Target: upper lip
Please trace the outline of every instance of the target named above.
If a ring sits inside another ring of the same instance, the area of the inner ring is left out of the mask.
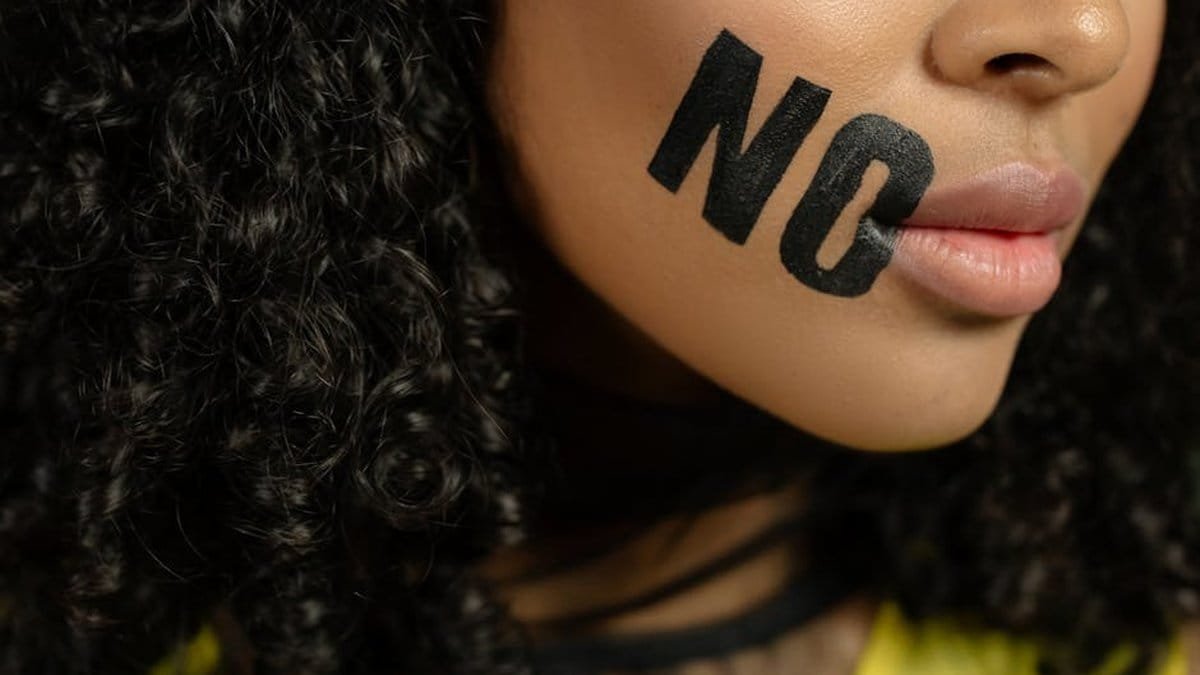
[[[1064,228],[1081,216],[1086,204],[1086,191],[1083,179],[1065,164],[1043,167],[1027,162],[1011,162],[979,173],[965,180],[930,190],[924,195],[914,213],[900,224],[907,226],[991,230],[1021,233],[1042,233]]]

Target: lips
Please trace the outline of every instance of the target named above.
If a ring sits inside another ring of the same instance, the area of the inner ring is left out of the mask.
[[[902,222],[892,267],[917,286],[968,312],[998,317],[1010,317],[1036,312],[1049,301],[1060,283],[1062,268],[1059,252],[1065,229],[1083,215],[1086,204],[1085,184],[1078,174],[1064,165],[1042,167],[1026,162],[1013,162],[981,173],[963,181],[928,191],[913,214]]]

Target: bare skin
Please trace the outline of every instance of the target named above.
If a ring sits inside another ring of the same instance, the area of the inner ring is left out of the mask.
[[[866,0],[763,1],[748,8],[728,0],[497,1],[500,18],[489,79],[489,101],[514,167],[510,185],[545,252],[530,251],[528,271],[545,282],[532,284],[531,339],[539,359],[607,388],[650,400],[702,403],[723,388],[807,432],[862,450],[912,450],[949,444],[979,428],[995,406],[1030,313],[981,313],[931,295],[887,267],[867,294],[851,299],[829,296],[798,283],[779,264],[778,246],[786,223],[840,125],[862,113],[884,114],[920,134],[936,158],[935,190],[1008,162],[1063,166],[1080,177],[1089,201],[1138,116],[1157,63],[1166,0],[917,0],[897,4]],[[797,75],[833,91],[826,110],[789,166],[744,246],[731,245],[700,216],[715,150],[710,138],[677,194],[663,189],[645,170],[707,47],[722,29],[733,31],[764,57],[748,127],[752,137]],[[515,588],[507,596],[518,619],[531,620],[590,605],[599,589],[617,594],[645,588],[797,508],[801,496],[785,493],[742,504],[737,519],[711,512],[659,565],[642,564],[661,532],[614,553],[602,566],[544,584]],[[663,629],[736,613],[771,593],[789,569],[804,562],[802,552],[786,551],[753,569],[737,571],[689,592],[686,598],[635,613],[604,627],[613,632]],[[809,626],[808,657],[818,672],[851,673],[867,636],[875,604],[857,597]],[[555,541],[496,556],[484,570],[499,578],[554,550]],[[868,200],[861,194],[839,219],[832,245],[844,247]],[[1080,212],[1058,239],[1057,256],[1065,259],[1085,220]],[[1198,629],[1188,629],[1192,670],[1200,672]],[[863,183],[864,196],[878,190],[887,174],[872,169]]]
[[[884,114],[924,137],[938,166],[931,191],[1010,161],[1067,167],[1080,176],[1090,197],[1129,131],[1153,79],[1165,6],[1163,0],[1023,0],[1019,2],[929,0],[905,3],[903,12],[873,0],[805,2],[770,0],[744,12],[725,0],[682,0],[551,3],[511,0],[502,3],[489,78],[491,105],[515,166],[529,219],[557,259],[601,299],[675,357],[706,378],[813,434],[864,449],[918,449],[957,440],[978,427],[994,407],[1028,316],[976,316],[910,287],[890,266],[867,295],[849,300],[817,292],[797,282],[778,262],[782,230],[838,129],[856,114]],[[648,164],[708,45],[722,29],[732,30],[764,57],[748,128],[757,129],[798,75],[833,91],[823,115],[788,168],[744,246],[732,245],[700,217],[713,148],[707,145],[677,194],[667,191],[647,174]],[[1062,258],[1082,224],[1082,213],[1060,243]],[[862,195],[867,198],[884,176],[869,174]],[[995,59],[1016,54],[1035,55],[1031,61]],[[839,225],[857,221],[853,206]]]

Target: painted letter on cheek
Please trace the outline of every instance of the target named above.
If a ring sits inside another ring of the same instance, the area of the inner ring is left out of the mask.
[[[749,116],[762,64],[762,57],[726,30],[722,32],[705,55],[698,72],[685,95],[649,167],[650,174],[670,191],[677,192],[714,128],[719,128],[716,153],[703,214],[706,220],[733,242],[743,244],[761,214],[767,200],[779,183],[788,166],[824,110],[831,92],[800,78],[796,79],[744,153],[742,149]]]
[[[867,292],[893,255],[899,224],[913,212],[934,177],[934,165],[929,145],[916,133],[881,115],[865,114],[852,119],[836,135],[815,176],[785,228],[780,248],[783,265],[794,277],[812,289],[832,295],[852,298]],[[733,243],[744,244],[788,166],[824,112],[832,91],[797,77],[744,153],[742,149],[763,57],[724,29],[707,51],[698,70],[650,164],[649,173],[670,192],[677,192],[714,129],[718,129],[716,152],[703,213],[705,219]],[[858,225],[852,246],[831,269],[821,268],[816,255],[838,219],[860,189],[866,169],[877,160],[889,169],[887,181]]]
[[[798,280],[819,291],[838,296],[853,297],[867,292],[882,269],[889,263],[895,247],[898,224],[912,213],[934,177],[934,164],[928,144],[914,132],[885,117],[877,115],[861,115],[848,122],[836,135],[807,191],[786,227],[780,249],[783,264]],[[839,216],[860,189],[865,172],[873,161],[881,161],[889,170],[887,181],[864,217],[859,221],[853,243],[835,266],[827,270],[819,266],[816,259],[817,253]]]

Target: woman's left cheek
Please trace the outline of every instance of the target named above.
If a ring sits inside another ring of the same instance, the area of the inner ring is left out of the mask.
[[[934,160],[928,144],[919,134],[882,115],[867,113],[856,115],[835,134],[810,184],[785,226],[779,246],[779,259],[786,270],[801,283],[819,292],[840,297],[857,297],[869,291],[894,254],[899,223],[912,214],[934,177]],[[649,175],[672,194],[678,192],[710,137],[715,135],[716,149],[702,214],[707,222],[734,244],[743,246],[790,164],[821,117],[833,92],[798,76],[762,127],[746,144],[748,122],[764,57],[727,30],[722,30],[707,50],[648,167]],[[865,174],[874,161],[886,165],[889,175],[868,209],[860,217],[852,244],[832,267],[823,267],[816,258],[842,213],[861,190]]]

